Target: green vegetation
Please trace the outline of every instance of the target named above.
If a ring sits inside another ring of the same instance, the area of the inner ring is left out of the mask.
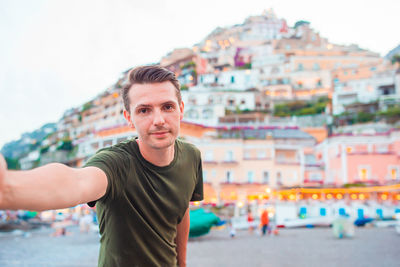
[[[48,152],[50,147],[51,146],[43,146],[45,147],[41,147],[40,150],[40,154],[44,154]]]
[[[287,103],[281,104],[276,105],[274,109],[274,116],[282,117],[291,116],[312,115],[316,114],[320,114],[324,112],[327,104],[330,102],[329,98],[325,97],[321,97],[316,101],[295,101]]]
[[[64,139],[60,142],[62,143],[57,147],[57,150],[72,151],[74,147],[73,148],[72,140],[68,139]]]
[[[359,187],[363,187],[367,186],[363,183],[347,183],[349,184],[344,184],[343,187],[346,188]]]
[[[20,168],[19,160],[17,159],[5,157],[6,163],[7,163],[8,169],[13,170],[19,170]]]
[[[302,25],[306,24],[310,24],[310,22],[303,20],[299,20],[301,21],[297,21],[294,26],[294,28],[296,28]]]
[[[389,108],[385,111],[381,111],[376,114],[375,113],[361,112],[357,113],[353,113],[345,112],[339,115],[335,116],[335,125],[350,125],[360,123],[364,123],[382,120],[386,120],[387,123],[394,123],[398,121],[400,121],[400,107],[398,106],[394,106]]]
[[[194,61],[190,61],[186,63],[181,67],[182,70],[188,68],[192,67],[194,68],[196,67],[196,63]]]
[[[182,90],[180,91],[187,91],[189,87],[185,84],[183,85],[182,85],[180,89]]]
[[[400,106],[394,106],[385,111],[379,112],[378,115],[386,119],[388,123],[394,123],[400,120]]]
[[[252,68],[252,64],[251,63],[247,63],[242,66],[239,66],[238,69],[251,69]]]
[[[93,104],[90,102],[88,102],[84,104],[82,108],[81,112],[83,112],[87,110],[88,110],[93,107]]]
[[[391,59],[392,64],[399,63],[400,65],[400,54],[395,54]]]

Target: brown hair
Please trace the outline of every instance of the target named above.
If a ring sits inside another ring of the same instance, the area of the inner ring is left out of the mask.
[[[175,90],[179,105],[181,101],[180,85],[174,73],[171,71],[158,65],[149,65],[147,66],[143,66],[137,67],[129,71],[127,84],[122,88],[122,96],[125,109],[130,113],[130,103],[128,94],[131,87],[135,84],[160,83],[163,82],[168,81],[172,83],[176,89]]]

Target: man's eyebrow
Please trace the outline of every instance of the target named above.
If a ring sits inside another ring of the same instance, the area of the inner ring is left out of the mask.
[[[142,108],[148,108],[152,106],[148,104],[137,104],[139,105],[135,106],[135,109]]]
[[[139,104],[134,107],[135,109],[142,108],[150,108],[154,106],[150,104]],[[168,101],[163,102],[159,105],[163,106],[161,105],[171,104],[175,105],[178,104],[174,101],[170,100]]]
[[[174,101],[165,101],[167,102],[163,102],[162,105],[168,104],[172,104],[176,105],[176,102]]]

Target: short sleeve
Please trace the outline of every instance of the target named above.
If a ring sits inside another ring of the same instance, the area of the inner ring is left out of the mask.
[[[201,158],[199,158],[199,162],[197,172],[197,180],[194,191],[190,200],[191,201],[199,201],[203,200],[204,196],[203,195],[203,180],[202,163]]]
[[[88,203],[89,207],[94,207],[97,201],[104,201],[115,198],[123,189],[123,177],[125,177],[124,172],[124,162],[126,162],[123,154],[116,151],[106,150],[100,150],[92,157],[88,161],[83,167],[96,167],[102,170],[106,174],[108,182],[106,191],[105,195],[101,198]]]

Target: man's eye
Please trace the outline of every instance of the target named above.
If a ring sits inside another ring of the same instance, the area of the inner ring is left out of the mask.
[[[147,113],[147,109],[143,108],[144,109],[140,109],[139,108],[138,113],[143,114]]]
[[[164,109],[165,107],[165,110],[172,110],[173,109],[173,105],[165,105]]]

